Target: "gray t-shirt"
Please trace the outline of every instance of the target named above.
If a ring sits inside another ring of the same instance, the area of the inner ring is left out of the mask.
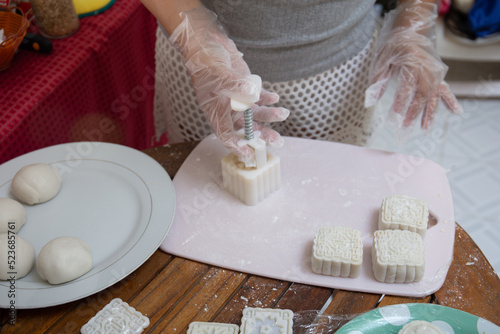
[[[203,4],[209,9],[215,12],[228,34],[242,53],[252,72],[261,76],[263,80],[274,82],[287,81],[306,77],[320,73],[342,63],[359,53],[372,37],[375,29],[374,0],[202,0]]]

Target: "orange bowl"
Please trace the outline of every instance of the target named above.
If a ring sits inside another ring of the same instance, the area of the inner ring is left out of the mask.
[[[11,8],[0,8],[0,29],[3,29],[5,40],[0,43],[0,71],[7,69],[10,65],[16,51],[23,39],[29,26],[29,22],[23,13],[22,15],[15,13],[14,10],[18,9],[22,14],[22,10],[16,6]]]

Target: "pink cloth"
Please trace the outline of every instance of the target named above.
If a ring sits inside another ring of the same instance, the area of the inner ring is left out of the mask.
[[[53,40],[53,52],[47,55],[19,49],[9,69],[0,73],[0,164],[22,154],[41,148],[62,143],[88,140],[112,142],[143,150],[159,143],[154,141],[153,101],[154,93],[154,57],[156,20],[138,0],[122,0],[116,2],[110,9],[99,15],[82,18],[78,32],[65,39]]]

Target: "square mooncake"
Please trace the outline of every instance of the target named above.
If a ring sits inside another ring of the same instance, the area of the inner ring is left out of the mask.
[[[345,227],[321,227],[317,232],[314,239],[312,259],[312,271],[318,274],[328,275],[338,277],[349,277],[354,278],[360,275],[362,265],[363,255],[363,248],[361,231]]]
[[[378,228],[381,230],[390,229],[408,230],[412,232],[416,232],[424,237],[427,229],[429,213],[427,203],[423,200],[407,196],[395,195],[388,196],[383,200],[379,214]]]
[[[127,303],[118,298],[111,300],[111,301],[82,327],[80,331],[83,334],[99,334],[122,333],[138,334],[143,332],[144,329],[149,326],[150,322],[148,318],[136,310]]]
[[[293,311],[285,309],[254,308],[248,307],[243,310],[243,315],[241,323],[240,332],[242,334],[256,334],[260,333],[273,334],[293,334]]]
[[[421,280],[425,271],[425,258],[424,243],[422,238],[418,233],[409,231],[399,230],[379,230],[374,233],[372,252],[372,263],[374,275],[377,280],[381,282],[392,283],[407,283]]]

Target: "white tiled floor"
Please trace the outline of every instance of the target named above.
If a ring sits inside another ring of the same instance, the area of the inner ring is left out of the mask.
[[[407,154],[411,154],[417,150],[424,153],[426,158],[436,161],[449,171],[448,176],[453,196],[456,220],[469,234],[479,246],[497,272],[500,273],[500,120],[500,99],[459,99],[464,109],[464,114],[460,116],[450,115],[444,110],[440,110],[440,116],[430,134],[426,136],[418,129],[414,129],[412,136],[401,146],[397,146],[395,132],[385,126],[376,133],[370,147]],[[440,129],[444,129],[444,135],[440,136]]]

